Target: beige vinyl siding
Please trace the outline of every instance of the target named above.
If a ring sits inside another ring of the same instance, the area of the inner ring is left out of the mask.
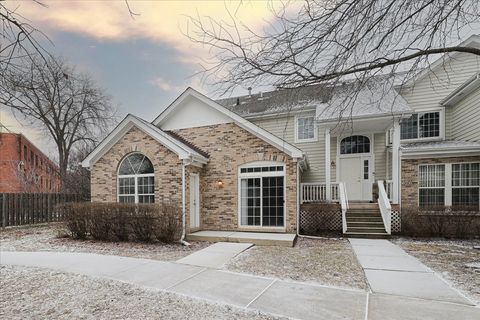
[[[251,119],[252,122],[280,138],[296,146],[306,153],[309,165],[309,169],[302,173],[302,182],[325,182],[325,157],[324,130],[321,128],[318,129],[318,140],[314,142],[296,143],[294,139],[295,115],[290,116],[282,116],[265,119]],[[335,161],[336,151],[336,139],[331,137],[331,159]],[[332,181],[335,181],[335,169],[332,167],[331,174]]]
[[[457,53],[453,58],[438,66],[430,73],[417,81],[413,87],[402,90],[402,95],[414,110],[430,108],[440,107],[440,101],[465,82],[475,74],[480,72],[480,57],[476,55],[465,53]],[[446,127],[451,126],[448,123]]]
[[[446,113],[449,120],[449,126],[446,137],[448,139],[454,139],[470,141],[480,141],[480,89],[478,89],[466,97],[455,105],[446,108]]]
[[[374,150],[375,164],[375,174],[374,179],[375,181],[380,180],[386,180],[387,175],[386,174],[387,167],[386,164],[386,151],[387,153],[386,144],[386,140],[385,133],[375,133],[374,136],[374,147],[373,152]]]

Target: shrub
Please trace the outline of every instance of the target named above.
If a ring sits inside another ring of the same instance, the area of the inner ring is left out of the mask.
[[[480,212],[476,211],[472,211],[472,208],[466,207],[457,207],[453,209],[449,207],[432,207],[428,208],[408,207],[403,207],[401,213],[402,233],[409,236],[420,237],[436,237],[459,238],[479,237],[480,219]]]
[[[89,220],[89,233],[91,237],[97,240],[107,241],[111,239],[112,235],[112,217],[111,212],[112,208],[110,206],[98,204],[96,207]]]
[[[158,240],[162,242],[169,243],[176,241],[180,239],[182,230],[181,217],[181,209],[174,204],[170,203],[163,203],[160,207],[160,215],[156,221],[156,227],[154,231],[155,237]]]
[[[89,210],[81,203],[65,203],[56,208],[62,212],[65,220],[65,224],[66,228],[70,231],[72,237],[79,239],[86,239],[88,234]]]
[[[172,242],[180,239],[181,231],[181,208],[175,203],[147,204],[98,203],[71,203],[63,205],[65,227],[70,231],[72,237],[82,239],[89,237],[97,240],[110,241],[123,241],[134,240],[148,242],[156,239],[163,242]]]

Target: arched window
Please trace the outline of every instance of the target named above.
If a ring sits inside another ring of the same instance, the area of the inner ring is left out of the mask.
[[[350,136],[345,138],[341,140],[340,149],[340,154],[348,154],[365,153],[369,153],[370,151],[370,140],[368,137],[359,135],[353,135],[355,136]]]
[[[140,153],[132,153],[123,159],[118,170],[118,201],[124,203],[154,203],[154,170],[151,161],[144,155]]]

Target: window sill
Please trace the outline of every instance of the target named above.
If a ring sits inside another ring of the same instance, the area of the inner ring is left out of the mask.
[[[317,142],[318,140],[318,138],[313,138],[311,139],[295,139],[295,143],[306,143]]]
[[[239,225],[238,227],[238,231],[251,232],[267,232],[278,233],[282,233],[286,232],[286,228],[284,227],[272,227],[252,226],[245,226]]]

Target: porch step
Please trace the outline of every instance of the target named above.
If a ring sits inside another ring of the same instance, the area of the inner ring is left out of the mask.
[[[362,210],[367,209],[371,209],[378,210],[378,204],[376,203],[371,203],[353,202],[349,202],[349,210],[353,210],[358,209]]]
[[[348,221],[347,219],[347,226],[351,227],[352,228],[368,228],[370,227],[375,228],[379,228],[384,229],[384,226],[383,221],[373,221],[375,222],[367,221],[368,222],[360,221]]]
[[[384,225],[380,210],[377,203],[354,203],[349,205],[349,208],[346,213],[347,229],[345,235],[348,237],[375,238],[388,238],[389,236],[386,231]]]
[[[390,234],[389,236],[386,232],[384,233],[364,233],[346,232],[344,235],[348,237],[355,238],[360,238],[379,239],[386,239],[390,238]]]
[[[386,229],[382,226],[378,227],[379,226],[369,226],[365,227],[353,226],[347,226],[347,232],[360,233],[386,233],[385,230]]]

